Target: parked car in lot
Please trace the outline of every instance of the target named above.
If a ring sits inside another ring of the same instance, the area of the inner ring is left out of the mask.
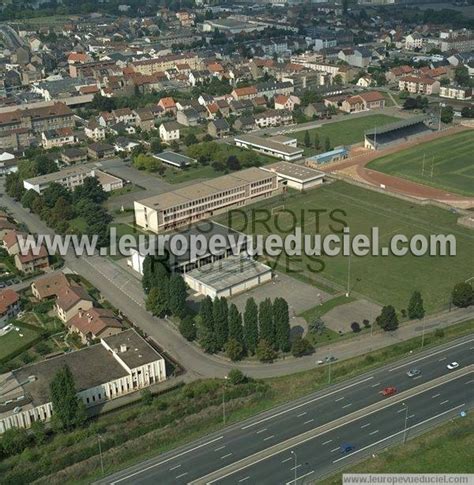
[[[410,377],[414,377],[420,375],[421,375],[421,371],[419,369],[414,368],[412,369],[411,369],[407,372],[407,376]]]
[[[452,362],[448,364],[447,365],[447,369],[452,370],[453,370],[459,367],[459,363],[457,362]]]
[[[379,393],[383,395],[384,396],[389,396],[393,395],[397,393],[397,388],[392,386],[391,387],[387,387],[385,388]]]

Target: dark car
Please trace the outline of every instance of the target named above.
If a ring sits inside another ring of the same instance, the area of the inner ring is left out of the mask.
[[[340,449],[341,453],[346,454],[344,453],[349,453],[354,450],[355,450],[355,446],[353,444],[347,443],[343,443],[342,445],[341,443]]]
[[[419,369],[413,368],[414,369],[410,369],[407,373],[408,378],[409,377],[413,377],[417,376],[421,374],[421,371]]]

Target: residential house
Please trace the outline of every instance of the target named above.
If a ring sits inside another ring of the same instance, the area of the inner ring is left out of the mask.
[[[431,78],[427,77],[408,76],[402,77],[399,81],[399,91],[406,91],[412,94],[428,95],[435,94],[439,93],[440,89],[440,82]]]
[[[154,121],[154,116],[150,109],[146,108],[135,109],[136,119],[136,125],[143,131],[147,132],[155,128]]]
[[[216,138],[221,138],[228,135],[230,132],[230,126],[226,120],[221,118],[219,118],[212,121],[208,124],[208,134]]]
[[[16,230],[17,228],[16,224],[10,221],[9,221],[7,217],[2,215],[2,217],[0,217],[0,239],[3,239],[7,233],[13,230]]]
[[[75,143],[75,138],[73,132],[71,128],[60,128],[46,131],[41,133],[42,141],[42,145],[44,149],[50,149],[56,147],[62,147],[62,146]]]
[[[20,297],[17,292],[9,288],[8,289],[0,290],[0,328],[5,326],[7,323],[7,321],[15,317],[19,313],[20,309]]]
[[[30,249],[26,254],[18,253],[14,256],[14,260],[16,268],[20,271],[26,274],[33,273],[40,270],[43,271],[49,269],[49,259],[48,254],[46,248],[42,245],[39,249],[34,251]]]
[[[312,103],[305,107],[303,111],[304,115],[309,118],[317,118],[322,116],[326,116],[328,112],[328,107],[322,102],[315,102],[317,103]]]
[[[97,159],[109,158],[113,157],[115,151],[114,146],[106,143],[93,143],[87,147],[88,155],[90,158]]]
[[[247,86],[249,87],[236,88],[231,92],[231,96],[236,100],[250,100],[256,97],[258,94],[256,86]]]
[[[468,87],[464,87],[453,85],[447,86],[440,86],[440,96],[451,99],[463,100],[467,100],[471,99],[472,95],[472,88]]]
[[[417,32],[412,33],[414,34],[410,34],[406,36],[405,41],[405,49],[410,50],[421,49],[423,46],[423,37]]]
[[[256,87],[259,96],[264,96],[269,99],[270,99],[279,94],[287,96],[291,95],[294,91],[294,86],[292,82],[288,81],[267,81],[269,82],[258,83]]]
[[[165,113],[170,113],[174,115],[176,114],[177,110],[176,104],[173,98],[171,97],[164,97],[159,100],[158,105],[163,111]]]
[[[120,108],[122,109],[113,110],[112,113],[116,123],[122,122],[129,125],[133,125],[133,127],[136,123],[136,113],[129,108]]]
[[[97,142],[103,140],[105,140],[106,134],[105,126],[101,124],[94,120],[90,120],[86,126],[85,127],[85,133],[87,137]]]
[[[293,111],[297,105],[301,104],[300,100],[297,96],[291,95],[288,96],[284,95],[277,95],[274,99],[274,103],[275,109],[279,110],[283,110]]]
[[[114,143],[114,148],[117,153],[122,152],[130,153],[133,149],[141,145],[140,144],[140,143],[131,139],[124,137],[120,136],[122,137],[117,137]]]
[[[266,111],[255,115],[254,117],[256,125],[260,128],[264,128],[278,126],[292,122],[292,114],[285,110],[268,110]]]
[[[18,238],[21,237],[26,238],[26,235],[15,230],[10,230],[2,237],[3,248],[7,251],[8,255],[13,256],[20,252],[20,248],[18,242]]]
[[[201,119],[200,113],[196,109],[192,108],[185,108],[187,109],[177,111],[177,122],[182,125],[189,127],[190,126],[197,126]]]
[[[236,130],[240,132],[244,131],[252,131],[256,126],[255,122],[255,118],[252,116],[239,116],[235,121],[233,125],[233,126]]]
[[[67,321],[67,325],[70,331],[79,335],[83,344],[87,343],[94,339],[103,338],[118,334],[124,330],[123,324],[116,318],[111,310],[93,307],[86,310],[80,309],[72,318]]]
[[[358,95],[363,99],[364,103],[364,108],[368,110],[373,109],[383,109],[385,106],[385,98],[381,92],[375,91],[364,92]]]
[[[66,289],[70,287],[70,284],[64,273],[60,272],[50,274],[46,275],[34,281],[31,285],[31,290],[34,297],[40,301],[47,299],[53,298],[57,298],[58,294],[65,291]]]
[[[98,121],[101,126],[106,127],[110,126],[116,122],[115,118],[112,113],[108,112],[101,112],[98,118]]]
[[[367,74],[368,75],[364,75],[359,78],[356,84],[357,86],[366,88],[371,86],[373,82],[373,80],[371,76]]]
[[[414,70],[411,66],[405,65],[401,66],[395,67],[389,70],[386,74],[386,78],[388,82],[398,82],[399,79],[408,75],[413,74]]]
[[[177,122],[171,121],[169,122],[165,122],[160,125],[159,129],[160,139],[165,142],[169,143],[180,139],[180,130],[181,126]]]
[[[69,287],[64,287],[58,290],[57,298],[55,304],[55,309],[60,320],[65,323],[72,319],[80,310],[86,311],[91,309],[93,306],[93,302],[91,297],[83,287],[79,286],[67,286]]]
[[[87,150],[82,148],[76,148],[67,148],[62,151],[61,156],[61,161],[68,165],[85,161],[87,160]]]

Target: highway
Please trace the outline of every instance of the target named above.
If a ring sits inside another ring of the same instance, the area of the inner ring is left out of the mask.
[[[457,407],[473,402],[473,371],[465,368],[474,364],[474,335],[465,338],[373,371],[284,405],[245,421],[237,423],[185,446],[115,474],[100,482],[111,484],[169,484],[202,483],[289,483],[294,472],[291,449],[295,451],[300,462],[298,473],[312,478],[329,472],[351,456],[341,455],[339,449],[341,442],[350,441],[356,448],[352,454],[361,456],[368,446],[397,433],[396,438],[400,439],[400,426],[404,423],[401,414],[405,408],[399,403],[378,410],[378,406],[395,402],[409,392],[426,390],[404,400],[409,410],[407,417],[410,428],[445,411],[457,412]],[[435,389],[425,390],[433,381],[459,372],[469,371],[468,375],[437,384]],[[388,386],[395,386],[399,393],[387,399],[378,392]],[[325,433],[304,441],[308,435],[322,426],[329,426]],[[411,379],[405,374],[413,366],[421,370],[421,375]],[[445,366],[452,361],[460,362],[459,371],[449,371]],[[345,422],[354,412],[358,416],[350,423]],[[339,420],[338,428],[332,427]],[[229,475],[229,466],[233,467]]]

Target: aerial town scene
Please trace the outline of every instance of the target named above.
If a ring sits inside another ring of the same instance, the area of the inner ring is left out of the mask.
[[[0,0],[0,484],[220,485],[387,484],[474,484],[474,0]]]

